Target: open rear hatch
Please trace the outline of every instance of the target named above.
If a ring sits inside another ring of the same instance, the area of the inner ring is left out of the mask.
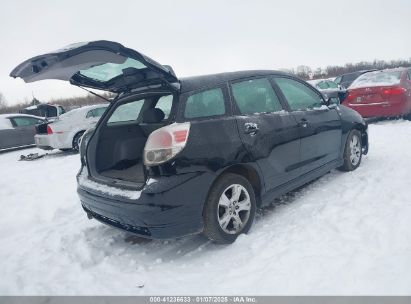
[[[67,81],[74,85],[118,93],[128,91],[140,87],[152,85],[173,86],[178,80],[171,67],[162,65],[148,57],[134,50],[127,48],[120,44],[115,42],[101,40],[97,41],[72,44],[56,51],[34,57],[23,62],[16,67],[10,74],[11,77],[20,77],[26,82],[33,82],[48,79],[55,79]]]
[[[134,50],[127,48],[116,42],[104,41],[89,42],[73,44],[59,50],[29,59],[20,64],[10,73],[11,77],[20,77],[26,82],[32,82],[48,79],[55,79],[67,81],[74,85],[117,93],[140,92],[138,97],[116,99],[114,104],[101,119],[94,133],[88,141],[86,153],[89,171],[93,179],[111,184],[120,184],[132,187],[139,187],[145,183],[146,177],[143,161],[143,150],[148,137],[152,132],[170,123],[170,114],[175,94],[179,88],[179,82],[171,67],[162,65],[148,57]],[[47,124],[36,130],[41,133],[47,132]]]

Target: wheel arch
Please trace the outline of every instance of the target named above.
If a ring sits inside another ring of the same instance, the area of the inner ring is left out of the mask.
[[[257,207],[261,207],[261,198],[263,187],[263,181],[259,174],[258,170],[251,165],[247,164],[236,164],[225,168],[217,175],[215,179],[210,188],[210,190],[222,175],[229,173],[236,174],[242,176],[248,180],[253,188],[255,195],[256,199]]]
[[[360,131],[361,135],[361,140],[363,152],[364,156],[365,155],[368,153],[369,145],[367,129],[367,125],[361,124],[362,123],[357,123],[352,126],[351,130],[356,130]]]
[[[74,140],[78,134],[83,133],[87,130],[85,128],[84,130],[82,129],[78,130],[75,130],[77,131],[73,132],[74,134],[71,140],[72,148],[74,145]]]

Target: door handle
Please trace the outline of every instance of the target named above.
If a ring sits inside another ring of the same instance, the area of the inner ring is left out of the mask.
[[[258,124],[254,123],[245,123],[244,126],[244,133],[247,134],[254,135],[259,131]]]
[[[308,123],[309,124],[307,120],[308,119],[303,118],[303,120],[302,118],[298,124],[299,127],[303,127],[304,128],[308,127]]]

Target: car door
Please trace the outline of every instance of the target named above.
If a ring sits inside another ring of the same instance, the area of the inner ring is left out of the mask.
[[[19,133],[13,125],[9,118],[2,118],[0,122],[0,149],[6,149],[18,146],[19,138]]]
[[[301,174],[307,173],[320,167],[328,164],[338,159],[341,151],[342,126],[340,117],[335,106],[327,107],[321,94],[313,88],[304,82],[290,77],[274,77],[275,83],[281,92],[282,96],[288,104],[290,112],[295,118],[299,126],[299,132],[301,139],[301,147],[300,160]]]
[[[246,149],[252,158],[259,166],[263,175],[266,189],[268,191],[285,183],[297,177],[299,173],[298,169],[300,142],[297,123],[293,115],[284,110],[284,106],[273,88],[272,83],[268,77],[244,79],[230,83],[233,102],[239,134]]]
[[[18,146],[30,145],[34,144],[35,126],[37,124],[39,124],[43,122],[42,120],[36,118],[30,117],[18,116],[20,117],[16,117],[10,118],[10,119],[16,132],[15,144]]]

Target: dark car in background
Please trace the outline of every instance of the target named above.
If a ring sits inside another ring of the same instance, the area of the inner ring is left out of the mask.
[[[36,104],[38,105],[33,105],[28,107],[21,110],[20,113],[24,114],[35,115],[35,116],[47,118],[49,120],[53,120],[57,118],[62,114],[66,112],[64,108],[63,107],[59,105],[41,104]]]
[[[365,73],[372,71],[376,71],[376,69],[371,69],[373,70],[363,70],[350,73],[347,73],[339,76],[334,79],[334,82],[343,87],[343,88],[347,88],[360,76]]]
[[[331,99],[331,102],[335,104],[340,104],[341,100],[345,99],[346,95],[346,89],[329,79],[314,79],[316,80],[311,80],[307,81],[307,82],[321,92],[326,100]]]
[[[34,136],[36,132],[35,127],[36,125],[44,123],[46,121],[41,117],[31,115],[19,114],[2,114],[0,117],[0,150],[5,150],[33,146],[34,144]]]
[[[404,116],[411,119],[411,68],[395,68],[365,73],[355,80],[349,88],[347,97],[343,102],[343,104],[357,111],[365,118],[384,117],[397,117]]]
[[[296,77],[278,71],[245,71],[184,78],[178,79],[170,67],[162,65],[140,53],[114,42],[97,41],[73,45],[56,52],[38,56],[23,62],[11,72],[11,76],[20,77],[27,82],[56,78],[66,80],[73,84],[118,93],[95,127],[84,134],[80,148],[81,169],[78,175],[78,192],[83,208],[89,217],[147,238],[169,238],[203,232],[209,238],[219,243],[232,243],[240,233],[246,233],[252,225],[256,208],[269,204],[277,197],[309,182],[336,168],[346,171],[355,170],[360,165],[362,155],[368,152],[367,125],[358,113],[343,106],[330,105],[316,89]]]

